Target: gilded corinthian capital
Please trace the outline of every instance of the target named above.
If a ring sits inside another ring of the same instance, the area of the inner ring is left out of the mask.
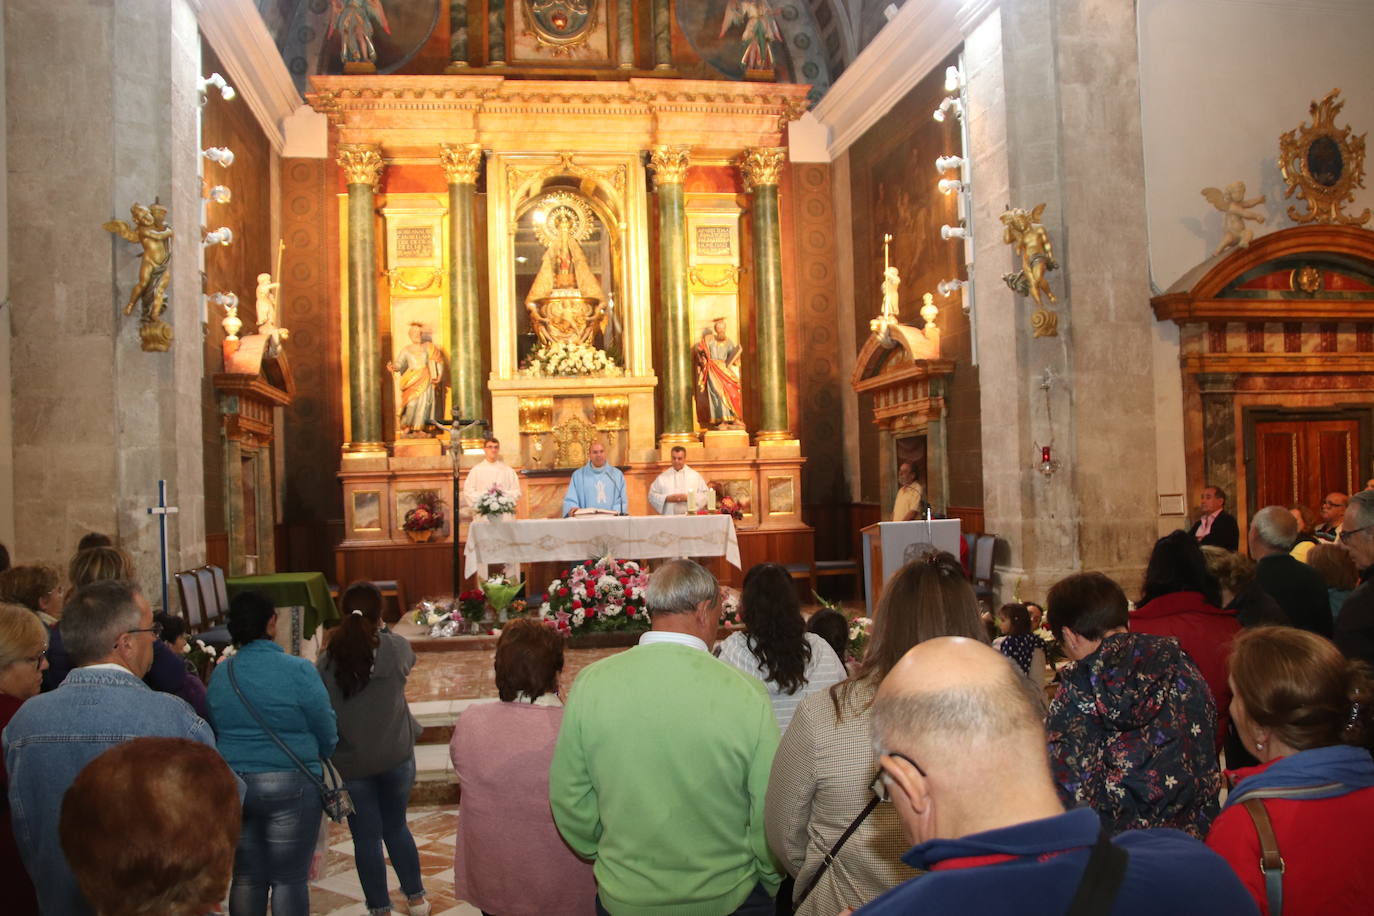
[[[684,147],[675,148],[660,144],[651,150],[650,165],[653,171],[656,185],[683,183],[689,163],[689,150]]]
[[[375,189],[379,183],[383,167],[380,144],[341,144],[338,148],[338,164],[344,171],[347,184],[369,184]]]
[[[475,184],[482,164],[483,151],[481,143],[462,144],[440,144],[440,158],[449,184]]]
[[[786,148],[755,148],[746,151],[741,164],[746,190],[759,186],[777,185],[786,154]]]

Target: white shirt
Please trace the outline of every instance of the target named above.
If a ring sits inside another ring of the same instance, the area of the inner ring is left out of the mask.
[[[747,635],[742,632],[734,632],[723,641],[719,655],[720,660],[763,682],[768,692],[780,730],[785,732],[804,696],[826,689],[847,677],[847,671],[829,643],[816,634],[808,632],[804,634],[811,651],[811,658],[804,671],[804,685],[792,694],[783,693],[777,684],[767,679],[767,669],[749,647]]]
[[[643,634],[640,639],[638,645],[642,646],[656,644],[677,644],[705,651],[709,651],[705,642],[698,638],[689,634],[666,631],[655,631],[651,630]]]
[[[688,502],[666,502],[668,495],[695,493],[695,508],[707,508],[710,491],[701,475],[685,464],[681,471],[670,467],[666,469],[659,475],[651,486],[648,495],[649,502],[656,512],[662,515],[679,515],[686,514],[688,510]]]
[[[521,494],[518,476],[504,461],[499,460],[495,462],[485,459],[469,470],[463,484],[463,501],[467,508],[471,509],[475,508],[477,500],[494,486],[517,501]]]

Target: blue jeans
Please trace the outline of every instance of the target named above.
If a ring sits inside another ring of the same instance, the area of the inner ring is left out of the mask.
[[[270,888],[272,916],[309,916],[308,874],[321,825],[322,801],[317,787],[299,771],[239,774],[246,784],[241,833],[236,852],[229,901],[229,916],[261,916],[267,912]]]
[[[356,867],[369,911],[390,908],[383,851],[384,843],[403,892],[412,900],[424,894],[417,848],[406,820],[407,804],[416,773],[414,754],[404,762],[389,770],[365,778],[345,781],[356,811],[347,819],[353,838]]]

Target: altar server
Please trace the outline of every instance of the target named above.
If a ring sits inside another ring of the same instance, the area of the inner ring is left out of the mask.
[[[487,437],[483,443],[485,459],[469,470],[463,486],[463,502],[468,509],[475,509],[477,501],[494,487],[515,500],[519,500],[521,493],[517,472],[508,466],[501,457],[499,440],[493,437]]]
[[[680,445],[671,449],[671,467],[664,470],[656,479],[649,490],[648,499],[655,511],[661,515],[682,515],[694,510],[707,507],[711,492],[702,476],[686,464],[686,449]]]
[[[607,463],[605,443],[597,439],[591,446],[589,462],[574,472],[562,505],[563,516],[567,517],[579,509],[598,509],[617,514],[627,514],[627,503],[625,478],[619,469]]]

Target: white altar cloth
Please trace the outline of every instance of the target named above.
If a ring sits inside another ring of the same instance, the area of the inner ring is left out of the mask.
[[[475,575],[483,565],[513,564],[557,560],[579,561],[608,555],[623,559],[652,559],[685,556],[690,557],[724,556],[731,565],[740,568],[738,543],[733,519],[723,514],[676,516],[610,516],[552,519],[505,519],[470,525],[465,551],[464,577]]]

